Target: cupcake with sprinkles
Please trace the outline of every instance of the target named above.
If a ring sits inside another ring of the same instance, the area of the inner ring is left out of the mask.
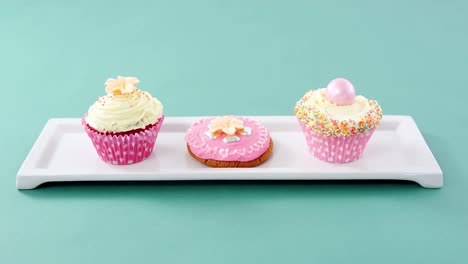
[[[321,160],[333,163],[346,163],[354,161],[360,158],[363,154],[366,145],[382,118],[382,111],[380,106],[376,101],[368,99],[363,96],[356,96],[353,84],[348,80],[341,78],[337,78],[329,83],[327,87],[308,91],[296,104],[294,112],[298,120],[303,132],[310,151],[315,157]]]
[[[82,119],[82,124],[87,134],[90,138],[98,155],[104,162],[117,165],[126,165],[140,162],[149,157],[152,152],[159,132],[164,119],[163,110],[163,106],[159,100],[153,97],[148,92],[142,91],[135,86],[140,82],[136,77],[126,77],[118,76],[117,79],[108,79],[105,83],[105,90],[107,94],[99,98],[89,109]]]

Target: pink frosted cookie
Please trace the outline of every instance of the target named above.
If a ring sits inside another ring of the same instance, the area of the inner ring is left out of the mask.
[[[268,159],[273,150],[273,144],[268,131],[265,127],[256,121],[244,117],[236,116],[222,116],[224,117],[208,118],[202,119],[194,123],[188,130],[185,136],[188,151],[192,157],[204,164],[211,167],[254,167],[259,165]]]

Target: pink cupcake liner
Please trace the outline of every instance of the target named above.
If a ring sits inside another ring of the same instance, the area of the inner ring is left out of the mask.
[[[140,162],[149,157],[152,152],[158,135],[164,119],[163,115],[157,122],[157,123],[141,131],[130,134],[105,134],[91,129],[85,121],[85,118],[82,119],[82,124],[84,127],[87,134],[90,138],[99,157],[106,163],[117,165],[127,165]]]
[[[320,160],[332,163],[346,163],[354,161],[360,158],[362,155],[367,143],[375,130],[375,128],[360,134],[349,136],[338,137],[334,136],[327,136],[314,132],[299,120],[300,125],[311,153]]]

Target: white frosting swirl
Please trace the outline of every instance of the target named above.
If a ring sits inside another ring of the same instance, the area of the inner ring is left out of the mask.
[[[357,121],[361,120],[364,115],[369,112],[370,108],[369,104],[368,99],[362,96],[356,96],[353,104],[349,105],[341,105],[339,106],[327,100],[326,94],[326,90],[323,88],[315,92],[310,94],[311,95],[305,103],[305,105],[312,105],[318,110],[324,113],[326,113],[332,118],[336,120],[352,120]]]
[[[155,124],[163,114],[163,107],[160,101],[152,97],[150,93],[142,91],[138,89],[134,89],[133,92],[121,94],[110,94],[101,97],[89,108],[88,113],[85,119],[88,125],[100,132],[105,133],[109,132],[114,133],[125,132],[138,129],[143,129],[149,125]]]

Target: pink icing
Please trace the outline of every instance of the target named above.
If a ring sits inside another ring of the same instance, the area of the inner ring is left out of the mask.
[[[202,119],[196,122],[190,127],[186,133],[185,138],[193,154],[202,159],[211,159],[221,161],[250,161],[257,158],[267,151],[270,144],[270,136],[268,130],[262,125],[256,121],[244,117],[234,116],[243,121],[245,127],[251,127],[252,131],[251,135],[236,135],[241,139],[238,142],[228,143],[223,142],[224,134],[215,139],[211,139],[204,134],[208,129],[208,125],[213,118]]]

